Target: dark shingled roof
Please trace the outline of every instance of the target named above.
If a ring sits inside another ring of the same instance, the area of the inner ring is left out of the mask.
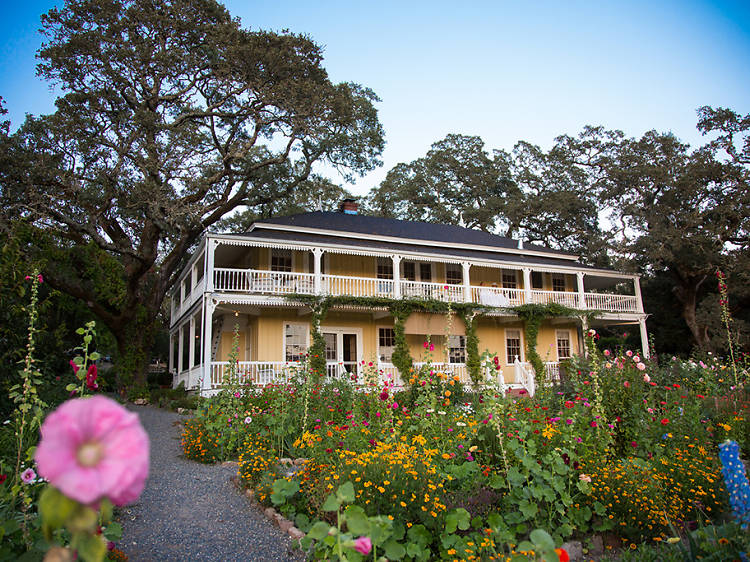
[[[286,225],[292,227],[314,228],[335,231],[437,242],[442,242],[449,245],[466,244],[486,246],[495,250],[508,249],[517,249],[518,241],[513,239],[459,226],[400,220],[388,218],[338,212],[316,211],[302,214],[258,220],[254,228],[262,228],[262,224]],[[566,252],[525,243],[523,249],[557,255],[571,255]]]

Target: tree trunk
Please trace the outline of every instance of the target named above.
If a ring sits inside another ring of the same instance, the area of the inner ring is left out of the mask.
[[[150,362],[149,354],[154,342],[156,317],[143,310],[140,315],[134,317],[130,322],[123,324],[121,328],[114,330],[110,328],[117,342],[118,354],[116,368],[117,386],[120,388],[143,387],[147,386],[147,367]]]
[[[696,311],[698,300],[698,293],[700,286],[706,278],[706,275],[694,276],[683,276],[679,274],[675,274],[679,285],[673,289],[677,299],[682,305],[682,316],[692,335],[695,343],[701,351],[714,351],[709,336],[707,326],[699,323],[696,315]]]

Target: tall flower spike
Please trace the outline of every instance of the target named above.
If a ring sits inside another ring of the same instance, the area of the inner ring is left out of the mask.
[[[745,473],[745,469],[739,455],[739,447],[737,442],[728,440],[719,445],[719,457],[723,466],[722,473],[729,494],[730,502],[734,515],[738,522],[742,525],[743,529],[747,529],[750,522],[750,484]]]

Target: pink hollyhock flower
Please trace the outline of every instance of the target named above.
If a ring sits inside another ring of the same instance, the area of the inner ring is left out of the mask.
[[[644,363],[640,362],[638,362],[636,366],[638,370],[644,371],[646,369],[646,365]]]
[[[426,350],[428,348],[429,344],[428,340],[423,342],[423,346]]]
[[[650,376],[648,374],[644,374],[643,377],[644,382],[649,383],[651,382]]]
[[[37,279],[40,284],[44,282],[43,277],[41,274],[38,274]]]
[[[632,359],[633,359],[633,361],[637,363],[640,362],[641,359],[640,358],[638,355],[634,355]]]
[[[130,412],[109,398],[98,396],[67,401],[46,417],[41,429],[41,438],[35,456],[40,475],[67,496],[83,504],[93,504],[106,497],[118,506],[135,501],[144,488],[149,470],[149,439],[136,414]]]
[[[606,349],[605,349],[603,353],[604,353],[605,356],[609,357],[610,355],[610,350]]]
[[[88,389],[93,391],[98,389],[98,385],[96,382],[97,376],[97,366],[93,363],[88,369],[86,377],[86,384]]]
[[[354,545],[354,549],[359,553],[366,556],[370,553],[372,547],[371,538],[363,536],[355,540]]]
[[[632,357],[633,356],[633,352],[631,350],[627,350],[626,353],[626,354],[628,357]]]
[[[72,360],[70,360],[69,363],[72,368],[74,372],[76,375],[79,369],[78,365]]]
[[[26,469],[21,475],[21,479],[25,484],[29,484],[33,482],[36,477],[36,474],[34,470],[30,468]]]
[[[626,388],[629,388],[630,386],[630,385],[629,381],[626,381],[623,383]]]
[[[434,351],[434,346],[431,342],[429,346],[429,351]]]

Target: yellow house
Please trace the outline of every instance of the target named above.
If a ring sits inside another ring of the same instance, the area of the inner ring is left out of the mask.
[[[184,381],[185,387],[211,393],[223,383],[236,325],[239,333],[239,371],[247,383],[262,384],[282,381],[311,345],[314,302],[327,298],[330,306],[319,327],[325,342],[326,371],[329,376],[354,376],[371,367],[400,385],[401,376],[391,359],[397,343],[394,317],[389,303],[450,303],[452,307],[481,311],[473,323],[479,351],[496,354],[501,368],[485,374],[510,387],[524,387],[533,392],[534,371],[527,362],[524,323],[512,308],[527,303],[559,303],[578,313],[546,320],[540,326],[536,349],[548,377],[555,378],[560,361],[583,351],[583,330],[607,324],[639,324],[644,355],[648,353],[647,336],[638,276],[581,265],[577,256],[472,229],[359,215],[355,201],[345,200],[339,212],[314,212],[257,221],[245,234],[205,234],[171,292],[170,361],[175,386]],[[466,323],[443,306],[442,312],[426,312],[418,307],[403,322],[403,330],[415,367],[426,361],[468,382]],[[583,311],[598,311],[588,327]],[[424,349],[428,340],[434,350]]]

